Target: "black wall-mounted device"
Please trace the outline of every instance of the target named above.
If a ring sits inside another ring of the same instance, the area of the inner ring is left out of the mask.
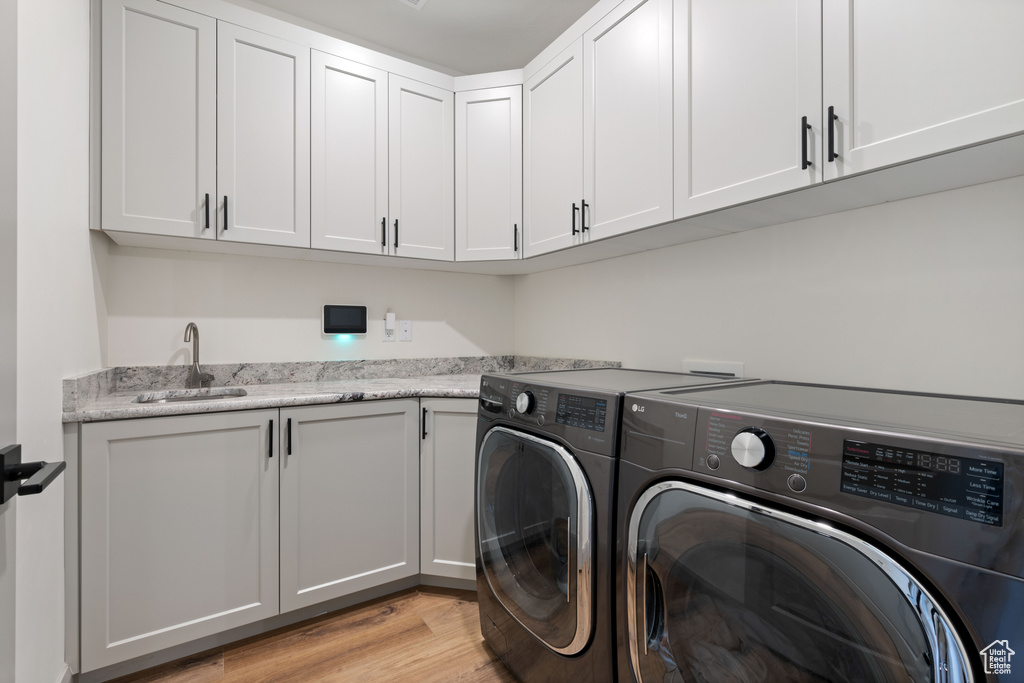
[[[335,305],[323,305],[323,334],[367,334],[367,310],[365,306]]]

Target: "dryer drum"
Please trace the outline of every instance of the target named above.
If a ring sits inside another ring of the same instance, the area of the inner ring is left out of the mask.
[[[942,671],[950,681],[969,681],[964,650],[946,616],[924,588],[887,555],[849,534],[796,516],[682,482],[670,480],[649,488],[636,503],[629,524],[626,610],[633,670],[638,681],[790,681],[794,682],[931,681]]]

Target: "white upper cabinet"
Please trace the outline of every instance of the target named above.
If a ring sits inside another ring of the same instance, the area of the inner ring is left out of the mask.
[[[222,22],[218,26],[218,153],[219,239],[225,240],[298,247],[310,247],[310,92],[309,49],[268,35]]]
[[[582,40],[577,40],[527,81],[524,87],[524,256],[529,257],[581,243],[582,235],[579,212],[583,198],[583,55]]]
[[[675,217],[680,218],[804,187],[821,180],[821,88],[821,0],[766,0],[758,3],[741,0],[675,0]]]
[[[824,4],[824,116],[832,107],[834,151],[839,157],[825,164],[826,180],[862,172],[971,145],[1024,131],[1024,4],[1018,0],[897,0],[827,0]]]
[[[391,74],[389,78],[389,224],[391,251],[396,256],[450,261],[454,259],[454,94],[449,91]]]
[[[314,50],[311,57],[312,197],[312,248],[379,254],[389,254],[386,226],[388,207],[388,85],[387,72]]]
[[[587,239],[601,238],[673,220],[672,87],[672,0],[634,0],[620,5],[587,32],[583,40],[583,89],[584,143],[583,156],[584,196],[587,206],[582,217]]]
[[[102,4],[102,228],[179,237],[215,239],[216,167],[216,20],[153,0],[127,0]]]
[[[456,261],[511,259],[518,258],[521,253],[522,201],[522,86],[509,86],[456,93],[455,183],[456,191]]]

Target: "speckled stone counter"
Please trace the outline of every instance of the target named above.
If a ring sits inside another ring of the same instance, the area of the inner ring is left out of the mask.
[[[139,404],[135,400],[140,393],[184,387],[186,369],[180,366],[170,367],[113,368],[64,381],[63,423],[71,423],[268,408],[409,397],[477,398],[481,374],[492,372],[520,372],[597,367],[615,367],[621,364],[614,362],[500,356],[496,357],[425,359],[387,361],[344,361],[312,363],[215,365],[203,366],[203,370],[214,374],[213,386],[243,386],[247,392],[246,396],[187,402]]]

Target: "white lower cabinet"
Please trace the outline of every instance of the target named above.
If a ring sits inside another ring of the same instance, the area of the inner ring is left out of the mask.
[[[419,573],[418,513],[419,501],[418,399],[403,399],[282,409],[281,504],[281,610],[286,612]]]
[[[278,421],[278,409],[83,424],[81,431],[81,670],[90,671],[278,614],[278,457],[270,423]]]
[[[475,580],[474,517],[474,480],[477,401],[473,399],[422,399],[423,423],[421,462],[420,566],[422,575],[457,579]]]

